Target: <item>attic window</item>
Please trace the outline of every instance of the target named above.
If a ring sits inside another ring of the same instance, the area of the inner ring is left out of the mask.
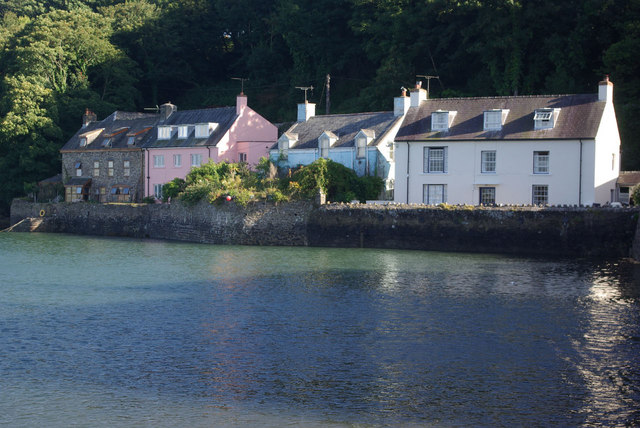
[[[184,125],[178,127],[178,138],[181,139],[186,139],[188,135],[188,126]]]
[[[127,142],[128,145],[135,145],[135,137],[133,136],[129,136]]]
[[[484,131],[491,130],[501,130],[503,124],[506,117],[507,110],[498,109],[494,110],[489,110],[484,112]]]
[[[365,157],[366,149],[366,138],[363,136],[356,138],[356,157],[359,158],[363,158]]]
[[[449,111],[437,111],[432,113],[432,131],[447,131],[452,123],[455,112]]]
[[[102,146],[105,147],[110,146],[111,144],[111,138],[105,138],[102,143]]]
[[[534,129],[538,130],[543,129],[549,129],[553,128],[557,119],[560,109],[539,109],[535,111],[534,118]]]
[[[87,138],[81,138],[80,141],[80,147],[85,147],[87,144]]]
[[[171,126],[159,126],[158,129],[158,138],[159,140],[163,140],[170,139],[171,135]]]
[[[217,127],[219,125],[216,123],[201,123],[195,125],[195,137],[198,138],[208,138],[213,132]]]

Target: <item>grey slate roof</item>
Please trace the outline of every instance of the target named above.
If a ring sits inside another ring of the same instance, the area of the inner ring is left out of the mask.
[[[145,148],[186,147],[215,146],[235,121],[237,117],[236,111],[236,107],[222,107],[218,108],[178,111],[171,114],[168,119],[159,122],[158,126],[167,125],[193,125],[201,123],[218,123],[217,127],[209,137],[199,139],[195,138],[195,132],[193,127],[189,127],[189,133],[186,139],[178,139],[177,135],[177,131],[172,131],[171,138],[162,140],[157,139],[157,131],[155,130],[146,137],[142,145]]]
[[[431,99],[421,102],[420,106],[410,108],[396,137],[396,141],[453,140],[499,140],[595,138],[605,105],[605,101],[598,101],[598,94],[579,94],[573,95],[529,96]],[[544,130],[534,130],[534,111],[543,108],[561,108],[555,128]],[[508,109],[509,113],[501,130],[495,131],[483,131],[484,111],[494,109]],[[431,131],[431,113],[438,110],[457,112],[449,131]]]
[[[621,171],[618,178],[617,183],[621,186],[628,186],[630,187],[640,183],[640,171]]]
[[[369,145],[376,146],[379,140],[391,127],[396,121],[402,119],[394,116],[393,112],[374,112],[370,113],[338,114],[332,115],[324,115],[314,116],[305,122],[296,123],[292,127],[288,129],[287,134],[298,134],[298,142],[289,150],[318,147],[318,138],[323,132],[328,131],[336,135],[337,140],[332,147],[355,147],[354,139],[358,132],[363,129],[375,132],[375,139],[371,141]],[[272,147],[277,149],[277,144]]]
[[[116,111],[102,120],[90,123],[85,127],[81,128],[62,148],[61,151],[72,150],[108,150],[132,148],[127,143],[129,134],[138,134],[135,148],[140,145],[140,141],[144,136],[144,130],[152,128],[158,119],[158,115],[153,114]],[[83,147],[80,144],[81,136],[92,131],[98,130],[102,128],[104,129],[92,142]],[[103,146],[106,137],[111,138],[110,146]]]

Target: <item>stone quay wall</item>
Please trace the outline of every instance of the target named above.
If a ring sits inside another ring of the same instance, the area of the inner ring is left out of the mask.
[[[187,206],[181,203],[140,205],[84,203],[32,203],[17,199],[12,203],[11,222],[15,230],[162,239],[218,244],[304,246],[356,248],[375,248],[494,253],[570,257],[640,257],[640,230],[638,226],[639,208],[517,207],[485,208],[480,207],[452,206],[333,204],[314,207],[309,201],[277,204],[263,202],[250,204],[246,209],[229,202],[219,206],[202,203],[195,206]]]

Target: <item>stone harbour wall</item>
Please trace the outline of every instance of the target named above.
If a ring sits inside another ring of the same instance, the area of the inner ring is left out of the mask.
[[[559,208],[509,207],[496,208],[408,205],[331,204],[315,207],[308,201],[276,204],[263,202],[250,204],[246,209],[229,202],[219,206],[202,203],[191,207],[180,203],[145,205],[78,203],[39,204],[16,199],[12,204],[11,221],[14,230],[67,233],[174,240],[216,244],[302,246],[359,248],[376,248],[493,253],[570,257],[619,257],[640,256],[640,231],[637,227],[640,210],[636,208]]]

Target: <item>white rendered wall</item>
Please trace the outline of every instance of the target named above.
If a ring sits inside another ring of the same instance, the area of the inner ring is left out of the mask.
[[[620,141],[613,103],[607,100],[596,138],[595,167],[594,181],[595,195],[595,202],[603,204],[607,202],[611,202],[611,190],[614,190],[614,199],[615,197],[616,182],[620,171]]]
[[[579,140],[532,140],[530,141],[488,141],[484,142],[462,141],[446,141],[422,143],[415,142],[410,143],[409,182],[409,203],[423,203],[423,185],[428,184],[445,184],[447,188],[447,203],[477,205],[479,201],[479,187],[496,187],[496,204],[530,204],[532,200],[532,185],[549,185],[549,205],[566,204],[592,203],[593,197],[593,180],[589,178],[593,170],[593,140],[582,142],[583,159],[582,176],[582,197],[580,197],[580,155],[581,145]],[[407,143],[400,142],[397,146],[396,159],[395,202],[407,202]],[[446,173],[423,173],[424,147],[447,147],[447,158],[448,169]],[[533,155],[533,151],[549,151],[549,174],[533,174]],[[496,173],[481,173],[481,153],[485,150],[496,150]]]

